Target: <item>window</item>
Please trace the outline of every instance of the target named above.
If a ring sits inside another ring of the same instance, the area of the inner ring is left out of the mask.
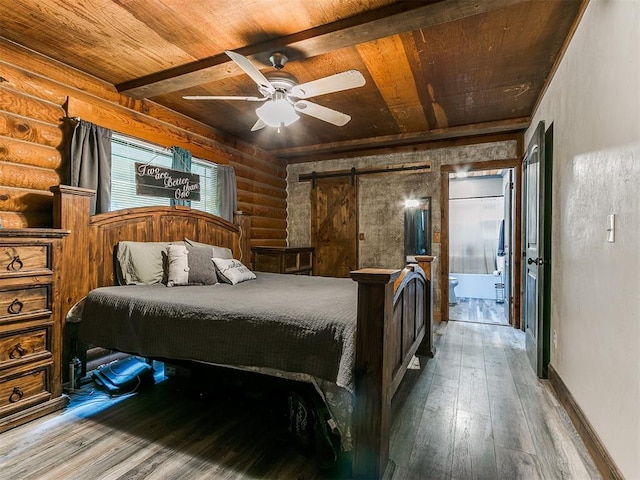
[[[172,155],[170,149],[138,139],[113,132],[112,139],[111,198],[111,211],[135,207],[148,206],[167,206],[171,204],[169,198],[136,195],[135,166],[136,162],[167,168],[172,168]],[[200,201],[191,201],[191,207],[214,214],[219,215],[217,188],[217,165],[197,158],[192,158],[191,172],[200,176]]]

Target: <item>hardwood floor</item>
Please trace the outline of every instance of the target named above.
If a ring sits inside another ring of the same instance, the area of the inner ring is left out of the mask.
[[[601,478],[564,410],[556,399],[548,381],[537,380],[524,351],[524,334],[510,327],[475,323],[449,322],[440,324],[437,334],[437,356],[426,365],[425,372],[411,372],[394,400],[395,407],[391,449],[391,458],[397,465],[394,479],[448,479],[455,480],[478,479],[596,479]]]
[[[459,297],[457,303],[449,306],[449,320],[477,323],[497,324],[502,325],[508,325],[508,319],[504,310],[504,303],[499,303],[494,300]]]
[[[174,382],[163,382],[144,392],[113,398],[89,387],[72,397],[72,404],[66,411],[49,415],[0,435],[0,479],[229,479],[252,478],[304,480],[326,478],[346,478],[345,470],[322,471],[317,468],[313,456],[303,454],[287,441],[277,406],[262,399],[258,390],[229,398],[214,395],[215,389],[208,389],[201,398],[176,388]],[[436,331],[437,355],[420,370],[410,370],[395,398],[390,455],[394,467],[389,476],[394,480],[441,479],[594,479],[599,477],[591,460],[547,382],[538,380],[527,362],[522,334],[510,327],[458,322],[440,323]]]

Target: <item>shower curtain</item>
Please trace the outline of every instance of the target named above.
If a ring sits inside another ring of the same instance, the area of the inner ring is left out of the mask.
[[[480,274],[492,274],[496,268],[496,254],[498,245],[500,226],[504,213],[504,197],[488,197],[486,198],[475,198],[451,199],[449,205],[449,271],[457,273]]]

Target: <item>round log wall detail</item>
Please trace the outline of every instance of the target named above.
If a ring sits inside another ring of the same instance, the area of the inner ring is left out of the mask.
[[[114,86],[4,40],[0,38],[0,47],[3,53],[0,59],[0,220],[4,228],[49,227],[53,224],[52,186],[66,182],[66,114],[79,117],[114,130],[167,146],[182,145],[199,158],[233,166],[236,171],[238,191],[238,208],[252,217],[251,245],[286,246],[286,164],[251,145],[225,138],[218,132],[150,101],[133,99],[117,93]],[[72,99],[79,110],[75,112],[69,107]]]

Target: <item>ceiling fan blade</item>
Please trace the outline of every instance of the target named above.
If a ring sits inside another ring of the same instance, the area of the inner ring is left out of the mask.
[[[295,102],[294,106],[295,110],[299,112],[319,119],[337,126],[342,126],[349,122],[352,118],[348,115],[321,105],[303,100]]]
[[[232,51],[225,50],[225,52],[246,74],[250,76],[253,80],[260,88],[261,92],[265,91],[269,93],[274,93],[275,89],[273,86],[268,80],[249,59],[242,55]]]
[[[258,119],[254,125],[252,126],[251,131],[256,131],[261,129],[265,127],[266,125],[266,124],[262,119],[258,118]]]
[[[255,102],[264,101],[268,99],[268,97],[263,97],[263,98],[252,96],[220,96],[198,95],[191,95],[189,96],[184,96],[181,98],[188,100],[238,100],[251,101]]]
[[[344,72],[332,75],[295,86],[291,90],[290,95],[299,98],[309,98],[320,95],[345,90],[362,86],[366,83],[364,76],[358,70],[349,70]]]

